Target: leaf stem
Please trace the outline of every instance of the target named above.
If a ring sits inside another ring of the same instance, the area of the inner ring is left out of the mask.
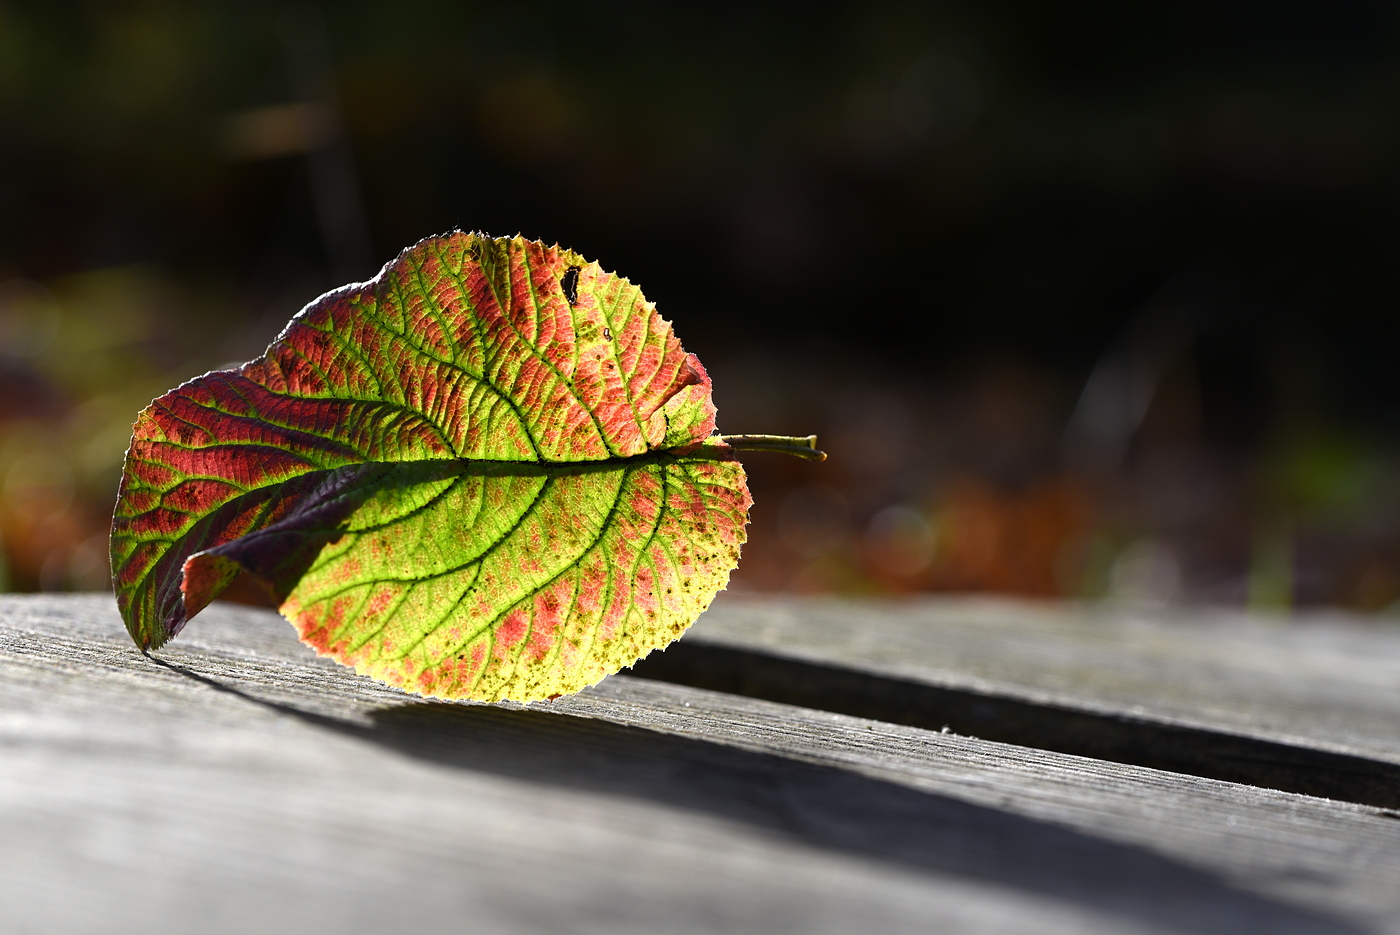
[[[731,447],[740,450],[770,451],[788,454],[808,460],[821,461],[826,460],[826,453],[816,448],[817,435],[799,437],[768,435],[722,435],[719,439]]]

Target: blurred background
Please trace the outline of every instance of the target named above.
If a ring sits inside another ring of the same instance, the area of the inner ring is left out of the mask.
[[[828,463],[752,455],[752,533],[734,588],[815,593],[983,592],[1280,608],[1324,604],[1381,612],[1400,601],[1400,385],[1393,366],[1400,320],[1400,14],[1395,3],[1326,0],[872,2],[773,7],[758,3],[340,2],[322,7],[241,1],[0,3],[0,526],[4,589],[105,588],[107,525],[133,416],[154,396],[202,371],[253,358],[308,299],[374,270],[416,239],[457,227],[563,243],[638,282],[712,373],[723,432],[819,433]]]

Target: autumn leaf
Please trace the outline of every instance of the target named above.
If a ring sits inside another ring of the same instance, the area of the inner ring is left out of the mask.
[[[453,698],[532,700],[577,691],[675,639],[703,612],[737,563],[751,500],[735,448],[771,449],[818,457],[811,439],[715,435],[710,379],[636,286],[569,251],[518,238],[455,233],[407,248],[373,280],[327,293],[298,314],[262,357],[236,370],[209,372],[154,401],[137,419],[115,510],[111,543],[114,589],[127,629],[143,651],[163,645],[243,571],[268,590],[306,643],[363,673],[420,694]]]

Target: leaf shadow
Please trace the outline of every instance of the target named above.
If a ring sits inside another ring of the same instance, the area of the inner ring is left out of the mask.
[[[1049,898],[1128,921],[1174,931],[1218,935],[1293,933],[1316,935],[1358,935],[1369,930],[1357,923],[1246,891],[1215,873],[1136,847],[1043,821],[834,767],[549,710],[415,701],[369,711],[370,725],[357,724],[256,697],[169,662],[153,660],[193,680],[308,723],[443,766],[700,813],[829,852],[862,857],[931,876],[964,879]]]

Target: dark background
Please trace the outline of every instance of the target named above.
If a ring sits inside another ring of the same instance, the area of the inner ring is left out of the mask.
[[[820,466],[759,455],[749,459],[757,508],[737,588],[866,593],[944,590],[1283,606],[1325,603],[1382,611],[1400,598],[1400,392],[1393,370],[1400,296],[1400,75],[1395,4],[1332,1],[804,4],[521,4],[406,1],[305,6],[248,2],[0,3],[0,516],[8,588],[102,587],[106,525],[132,417],[149,398],[206,369],[254,357],[300,306],[326,288],[370,274],[408,243],[457,226],[563,243],[638,282],[714,376],[721,430],[820,434],[833,459]]]

